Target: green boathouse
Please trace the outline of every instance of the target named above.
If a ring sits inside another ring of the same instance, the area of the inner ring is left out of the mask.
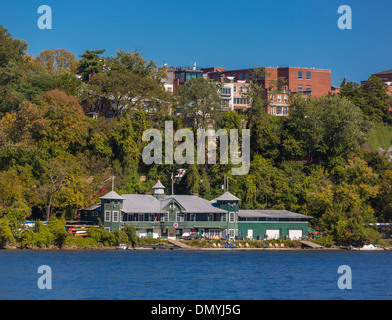
[[[203,237],[212,239],[216,238],[237,239],[267,239],[284,237],[294,239],[299,239],[308,235],[308,222],[312,217],[283,210],[239,210],[240,199],[227,191],[219,197],[211,201],[192,195],[166,195],[164,186],[159,180],[153,188],[153,194],[126,194],[120,195],[112,191],[101,197],[101,202],[81,210],[81,219],[96,224],[101,220],[106,230],[111,231],[122,228],[127,225],[135,226],[139,237],[174,239],[191,235],[196,233]]]

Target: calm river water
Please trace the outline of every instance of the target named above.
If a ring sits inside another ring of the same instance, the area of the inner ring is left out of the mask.
[[[309,299],[392,299],[392,251],[361,252],[357,251],[236,251],[231,251],[151,251],[147,250],[89,251],[10,251],[4,250],[0,251],[0,299],[29,299],[56,299],[65,300],[74,299],[181,300],[218,300]],[[350,266],[352,273],[352,290],[340,290],[337,284],[339,277],[338,268],[342,265]],[[40,265],[48,265],[52,273],[52,290],[40,290],[36,282],[44,273],[37,273]]]

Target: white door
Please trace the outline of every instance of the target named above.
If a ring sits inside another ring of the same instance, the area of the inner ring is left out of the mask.
[[[247,238],[251,240],[253,239],[253,229],[248,229],[247,234]]]
[[[269,240],[270,239],[278,239],[280,235],[279,230],[280,229],[266,229],[266,234]]]
[[[139,232],[139,237],[142,238],[147,238],[147,233],[146,229],[140,229]]]
[[[153,238],[156,239],[160,237],[161,237],[161,229],[153,229]]]
[[[301,238],[302,236],[302,230],[294,229],[289,229],[289,238],[292,240],[297,240]]]

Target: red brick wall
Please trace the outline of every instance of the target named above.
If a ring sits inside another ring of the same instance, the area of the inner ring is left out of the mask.
[[[302,86],[304,92],[308,86],[310,87],[313,97],[320,97],[328,94],[331,90],[331,71],[329,70],[318,69],[304,68],[295,68],[290,67],[286,68],[278,68],[278,77],[282,77],[286,78],[287,82],[288,88],[291,92],[298,92],[298,87]],[[302,70],[302,80],[298,80],[298,72]],[[311,76],[310,80],[306,79],[306,72],[310,72]]]

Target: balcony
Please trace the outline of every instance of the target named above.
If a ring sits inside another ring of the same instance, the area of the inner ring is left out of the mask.
[[[186,229],[203,228],[207,228],[226,229],[229,223],[225,221],[178,221],[177,229]],[[161,229],[161,228],[165,229],[174,228],[173,224],[176,223],[173,221],[167,222],[137,221],[124,221],[120,223],[129,226],[133,226],[138,229]]]

